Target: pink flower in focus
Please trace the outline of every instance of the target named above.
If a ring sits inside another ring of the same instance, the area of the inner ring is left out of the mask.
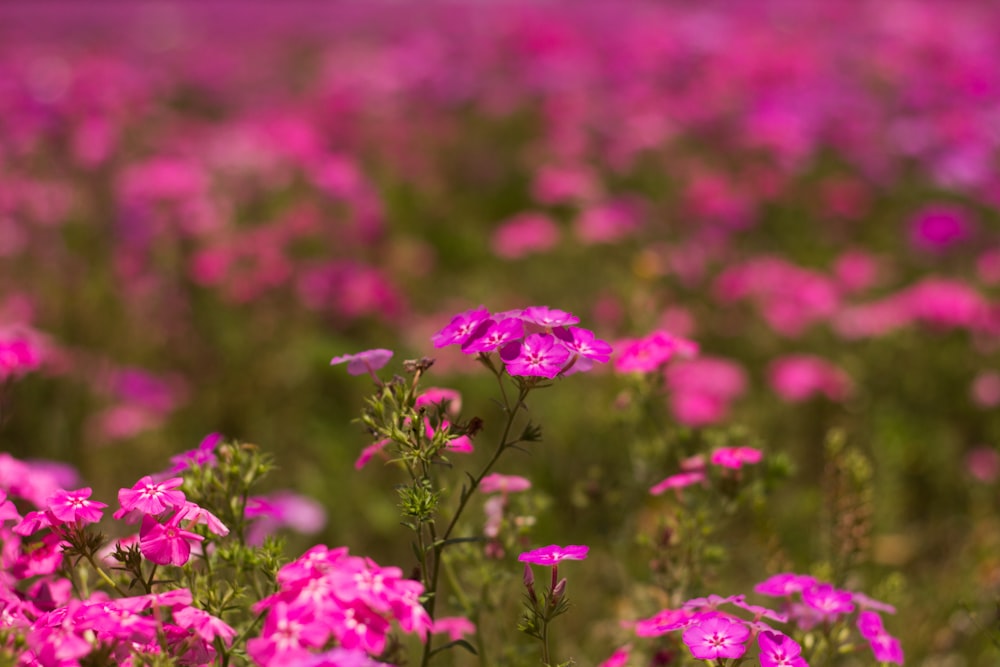
[[[686,629],[682,636],[684,642],[691,651],[694,657],[701,660],[715,660],[721,658],[737,658],[743,655],[747,649],[744,643],[750,635],[750,628],[740,621],[731,619],[723,615],[714,615]]]
[[[224,436],[220,433],[210,433],[201,440],[197,448],[171,457],[170,461],[173,465],[169,472],[174,473],[182,472],[192,467],[205,466],[214,466],[216,462],[214,451],[218,444],[222,441]]]
[[[550,329],[556,327],[565,327],[579,323],[579,318],[568,312],[543,306],[533,306],[523,309],[520,313],[520,318],[526,322],[535,324],[546,329]]]
[[[555,222],[548,216],[537,213],[523,213],[501,223],[493,233],[491,245],[497,256],[506,259],[517,259],[535,253],[543,252],[554,248],[559,242],[559,230]]]
[[[334,357],[330,362],[330,366],[347,362],[348,373],[355,376],[367,373],[374,375],[375,371],[385,366],[394,354],[391,350],[383,349],[380,348],[368,350],[354,354],[350,354]]]
[[[510,343],[500,350],[500,356],[506,365],[507,372],[513,376],[537,376],[549,378],[555,378],[563,368],[570,355],[569,350],[559,344],[556,338],[549,334],[531,334],[521,342],[514,342]]]
[[[435,348],[439,348],[455,344],[459,345],[463,344],[482,322],[488,319],[490,315],[487,309],[481,306],[478,308],[456,315],[449,324],[432,337],[432,342]]]
[[[463,353],[491,352],[512,341],[520,339],[524,336],[524,324],[521,319],[509,317],[496,321],[488,319],[480,323],[461,346]]]
[[[605,363],[609,360],[613,350],[611,345],[604,341],[596,338],[592,331],[576,327],[558,327],[553,329],[553,333],[562,343],[565,348],[585,359]]]
[[[808,667],[808,663],[801,656],[801,648],[797,642],[782,633],[765,631],[758,635],[758,643],[760,651],[759,658],[762,667]]]
[[[169,565],[182,566],[189,560],[191,551],[191,543],[204,541],[204,537],[180,527],[177,514],[165,524],[160,524],[151,515],[146,515],[143,520],[140,532],[140,551],[149,561],[161,565]]]
[[[840,369],[824,359],[809,355],[788,355],[771,363],[768,372],[769,381],[773,389],[785,400],[791,402],[803,401],[813,396],[821,394],[834,401],[844,400],[851,392],[851,384],[847,375]]]
[[[46,503],[48,512],[56,519],[63,523],[95,523],[101,520],[103,508],[108,506],[104,503],[88,500],[93,490],[90,488],[82,488],[75,491],[58,490]]]
[[[556,545],[550,545],[541,548],[519,554],[518,559],[519,562],[530,563],[545,566],[551,566],[556,565],[564,560],[584,560],[587,556],[589,550],[589,546],[575,545],[570,545],[563,547]]]
[[[710,462],[714,465],[738,470],[745,464],[755,464],[760,462],[762,458],[762,451],[749,447],[726,447],[714,450],[711,455]]]
[[[186,500],[184,493],[175,489],[183,484],[183,479],[179,477],[168,479],[162,482],[154,482],[151,476],[144,476],[130,489],[120,488],[118,496],[122,508],[114,513],[114,518],[119,519],[133,511],[138,511],[145,514],[158,515],[167,509],[180,507]]]

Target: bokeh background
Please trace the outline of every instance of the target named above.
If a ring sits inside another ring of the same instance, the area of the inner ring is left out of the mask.
[[[624,584],[649,566],[633,535],[660,508],[644,489],[670,473],[671,454],[655,451],[641,470],[625,455],[630,443],[690,442],[708,429],[742,427],[794,471],[755,521],[731,529],[734,565],[719,574],[728,595],[784,566],[802,571],[831,557],[837,512],[829,502],[829,434],[836,429],[863,457],[858,498],[864,557],[852,574],[864,590],[887,596],[901,611],[891,622],[913,665],[995,665],[1000,587],[1000,370],[1000,5],[984,0],[680,2],[213,2],[205,3],[3,3],[0,15],[0,346],[27,339],[41,352],[32,373],[11,372],[4,356],[0,449],[17,457],[70,463],[104,501],[213,432],[257,444],[277,457],[273,486],[314,498],[328,517],[319,533],[290,538],[293,551],[318,540],[403,565],[410,551],[397,517],[393,469],[352,465],[367,441],[354,419],[371,384],[328,365],[331,357],[376,346],[397,350],[397,359],[436,356],[431,383],[461,390],[465,409],[495,428],[494,386],[470,358],[431,346],[430,337],[457,313],[482,304],[494,311],[543,304],[573,312],[604,339],[621,342],[660,329],[698,341],[702,356],[668,371],[649,434],[636,427],[634,378],[607,368],[567,378],[531,403],[545,430],[545,443],[502,464],[503,472],[529,476],[545,504],[535,543],[586,543],[604,549],[606,570],[589,575],[590,604],[578,600],[580,628],[657,611],[637,608]],[[611,630],[578,639],[593,656],[608,655]]]

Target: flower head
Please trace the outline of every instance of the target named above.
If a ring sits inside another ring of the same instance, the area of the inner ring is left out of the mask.
[[[750,633],[750,628],[742,622],[725,616],[721,614],[715,614],[687,628],[684,632],[682,638],[694,657],[701,660],[714,660],[720,658],[737,658],[743,655],[747,649],[744,644]]]
[[[764,631],[758,637],[758,643],[760,651],[759,657],[762,667],[808,667],[807,663],[801,656],[801,648],[798,643],[786,635],[776,632]]]
[[[348,373],[352,375],[361,375],[367,373],[373,374],[377,370],[386,365],[393,355],[391,350],[378,348],[364,351],[354,354],[349,354],[331,358],[330,366],[347,362]]]
[[[564,560],[584,560],[588,554],[589,546],[574,545],[570,545],[563,547],[556,545],[550,545],[541,548],[519,554],[518,558],[519,562],[529,563],[546,566],[553,566]]]
[[[570,355],[569,350],[559,344],[556,338],[549,334],[531,334],[521,342],[516,341],[509,343],[499,351],[501,358],[505,363],[509,374],[513,376],[537,376],[549,378],[554,378],[561,372]]]

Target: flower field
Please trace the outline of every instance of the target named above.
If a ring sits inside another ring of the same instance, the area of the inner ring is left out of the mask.
[[[54,1],[0,4],[0,666],[150,665],[377,666],[381,665],[810,667],[896,664],[971,667],[1000,664],[1000,37],[1000,6],[986,0],[705,0],[498,0],[89,3]]]

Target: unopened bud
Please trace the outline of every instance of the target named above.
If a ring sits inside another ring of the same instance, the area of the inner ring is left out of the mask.
[[[562,598],[565,593],[567,582],[566,578],[562,578],[555,586],[552,591],[552,604],[554,605],[558,603]]]
[[[534,575],[530,565],[526,563],[525,565],[523,579],[524,584],[528,592],[530,598],[533,600],[537,599],[534,587]]]

